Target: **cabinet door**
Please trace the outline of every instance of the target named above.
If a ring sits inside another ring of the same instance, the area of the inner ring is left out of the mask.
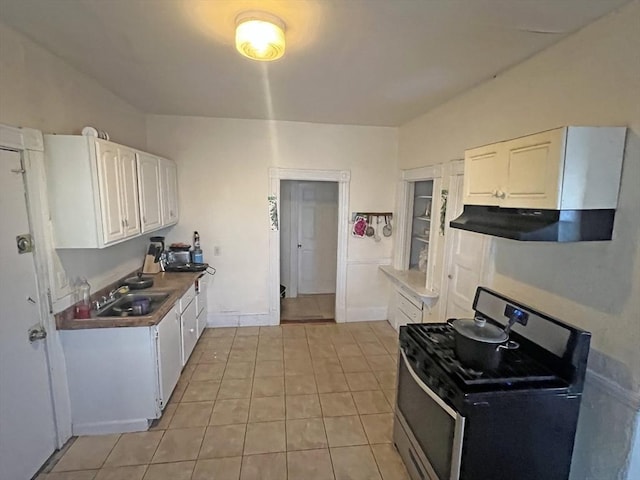
[[[162,221],[163,225],[169,225],[177,223],[178,219],[178,201],[177,178],[177,169],[175,163],[169,160],[161,159],[160,176],[161,174],[161,193],[162,215]]]
[[[198,338],[197,325],[197,319],[196,302],[192,300],[181,315],[182,347],[182,364],[185,365],[189,358],[194,348]]]
[[[120,163],[116,146],[96,139],[97,170],[103,235],[103,240],[105,244],[119,240],[125,237],[125,225],[122,213],[123,209],[122,201],[123,197],[120,170]]]
[[[208,285],[209,280],[206,274],[198,279],[199,285],[199,291],[195,299],[196,303],[197,314],[198,334],[198,338],[200,337],[206,327],[207,323],[207,319],[208,303],[207,299]]]
[[[165,407],[177,383],[181,373],[182,367],[181,336],[180,317],[175,308],[167,314],[155,328],[157,328],[157,347],[160,406],[162,410]]]
[[[500,201],[497,194],[500,190],[504,190],[504,186],[506,182],[506,159],[503,154],[503,143],[498,143],[465,151],[464,200],[464,204],[487,205],[498,205]]]
[[[137,173],[137,165],[135,151],[123,148],[118,148],[120,167],[122,190],[122,202],[125,236],[126,238],[140,234],[140,216]]]
[[[141,212],[142,216],[141,221],[141,232],[145,233],[160,228],[162,225],[161,211],[159,158],[141,152],[137,154],[138,158],[138,176]]]
[[[508,162],[508,178],[505,191],[505,196],[500,206],[507,207],[550,209],[559,209],[563,171],[566,129],[561,128],[512,140],[505,143],[505,149]]]

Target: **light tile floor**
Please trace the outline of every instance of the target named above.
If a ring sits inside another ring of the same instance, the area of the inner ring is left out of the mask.
[[[295,298],[284,298],[282,301],[281,316],[281,320],[286,321],[334,320],[335,315],[335,294],[319,294],[317,295],[300,295]]]
[[[160,420],[147,432],[77,438],[60,459],[39,476],[38,480],[407,480],[408,475],[391,441],[396,368],[397,335],[387,322],[367,322],[354,324],[312,325],[207,329],[198,343]]]

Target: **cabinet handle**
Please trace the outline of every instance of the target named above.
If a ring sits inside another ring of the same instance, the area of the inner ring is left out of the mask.
[[[506,193],[504,191],[498,190],[496,196],[501,199],[504,199],[506,197]]]
[[[128,227],[128,220],[126,219],[123,221],[125,222],[125,226]]]
[[[125,227],[125,222],[123,218],[121,221],[122,228],[123,227]]]

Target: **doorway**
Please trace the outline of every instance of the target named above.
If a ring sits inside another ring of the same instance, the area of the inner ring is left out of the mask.
[[[335,263],[335,288],[334,313],[335,323],[346,322],[346,295],[347,253],[349,222],[349,208],[350,170],[314,170],[279,168],[273,168],[269,169],[270,184],[269,197],[271,202],[277,203],[278,222],[270,222],[269,251],[269,294],[270,302],[269,324],[274,325],[280,324],[281,297],[281,264],[280,260],[282,204],[281,187],[283,181],[294,180],[302,182],[332,182],[337,185],[338,195],[337,226]]]
[[[280,317],[281,322],[306,321],[333,321],[335,317],[335,302],[337,259],[338,221],[338,193],[339,187],[338,182],[282,180],[280,192],[280,275],[282,303]]]

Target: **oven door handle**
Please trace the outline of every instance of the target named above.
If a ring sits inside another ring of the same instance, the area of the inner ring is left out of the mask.
[[[408,360],[407,356],[404,350],[401,347],[400,351],[409,372],[413,379],[422,390],[435,402],[450,416],[455,419],[457,419],[461,416],[447,404],[434,392],[420,379],[413,369],[412,365]]]

